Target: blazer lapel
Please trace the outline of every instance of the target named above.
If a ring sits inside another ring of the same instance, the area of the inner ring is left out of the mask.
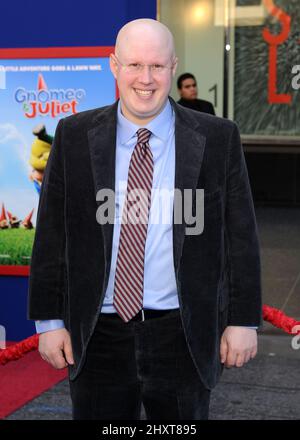
[[[115,204],[115,169],[116,147],[117,106],[117,102],[108,107],[95,117],[88,131],[88,141],[90,153],[95,192],[95,198],[99,190],[109,189],[113,191],[113,209]],[[106,223],[101,226],[103,234],[104,246],[104,252],[106,263],[106,273],[104,282],[105,290],[108,280],[111,261],[111,255],[114,223]],[[102,202],[96,201],[98,207]]]
[[[183,199],[184,189],[191,189],[194,195],[198,183],[205,147],[206,137],[199,133],[199,125],[194,117],[191,116],[171,99],[170,100],[175,112],[175,189],[178,189],[181,194]],[[173,222],[173,249],[175,273],[177,274],[184,241],[186,224],[183,217],[181,224]],[[175,197],[174,200],[174,212],[178,207],[180,200]]]

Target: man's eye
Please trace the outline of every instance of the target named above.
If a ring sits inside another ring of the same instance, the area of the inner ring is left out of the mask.
[[[129,64],[129,67],[137,68],[139,65],[138,63],[133,63]]]

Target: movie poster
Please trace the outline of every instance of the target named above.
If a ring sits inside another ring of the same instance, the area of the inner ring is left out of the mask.
[[[2,74],[2,86],[0,90],[0,249],[0,273],[17,274],[20,266],[29,266],[34,237],[40,189],[56,126],[59,119],[85,110],[99,107],[113,103],[116,98],[116,85],[109,68],[108,49],[102,57],[101,48],[95,48],[95,56],[85,56],[50,58],[46,56],[37,58],[25,58],[27,50],[19,50],[23,57],[11,59],[0,59]],[[3,70],[6,76],[3,81]]]

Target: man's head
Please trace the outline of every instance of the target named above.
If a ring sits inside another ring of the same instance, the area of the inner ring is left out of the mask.
[[[195,77],[190,73],[184,73],[178,77],[177,83],[178,91],[179,93],[181,98],[188,100],[192,100],[197,98],[198,91],[197,90],[197,83]]]
[[[162,111],[165,105],[171,88],[173,78],[176,72],[177,62],[172,34],[166,26],[159,22],[151,19],[139,19],[130,22],[123,26],[119,32],[117,37],[115,49],[115,54],[111,54],[110,63],[111,70],[117,81],[120,95],[121,105],[122,112],[126,118],[139,125],[145,125]]]

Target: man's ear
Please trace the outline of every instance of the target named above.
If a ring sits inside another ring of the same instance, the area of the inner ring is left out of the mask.
[[[173,64],[172,73],[173,77],[175,77],[176,72],[178,65],[178,59],[176,56]]]
[[[110,69],[115,79],[117,79],[117,63],[115,59],[114,60],[114,55],[112,54],[110,54],[110,59],[109,61],[110,65]]]

